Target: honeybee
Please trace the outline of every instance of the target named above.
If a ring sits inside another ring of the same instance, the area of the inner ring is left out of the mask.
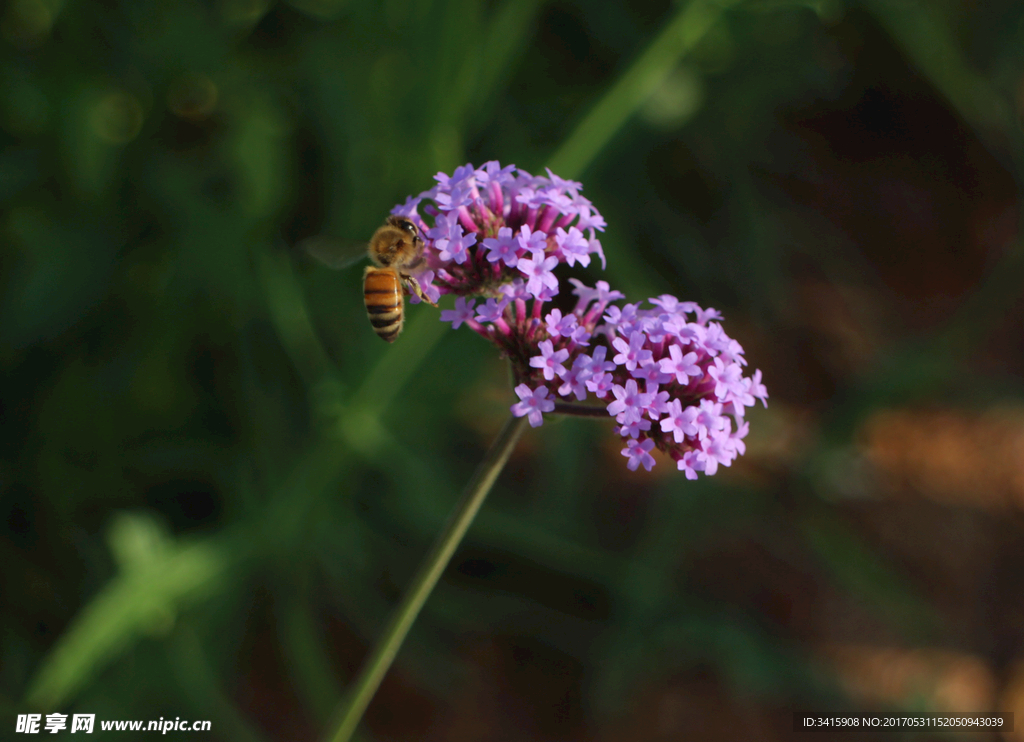
[[[394,341],[402,330],[404,319],[404,302],[403,291],[414,293],[423,301],[437,307],[423,292],[417,280],[411,273],[422,267],[424,242],[417,226],[407,218],[391,214],[383,225],[377,229],[370,241],[368,248],[368,256],[379,267],[367,266],[364,273],[364,301],[370,322],[378,336],[389,343]]]
[[[424,242],[417,225],[406,217],[390,215],[384,224],[376,230],[367,247],[367,254],[375,265],[366,267],[363,280],[364,302],[370,322],[378,336],[391,344],[402,330],[404,319],[404,293],[414,294],[423,301],[437,307],[424,293],[414,275],[424,264],[423,254]],[[307,251],[331,267],[342,268],[348,261],[338,260],[331,253],[331,248],[320,241],[315,240],[307,244]]]

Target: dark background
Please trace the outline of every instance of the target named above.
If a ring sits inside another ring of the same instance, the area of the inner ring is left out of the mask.
[[[496,351],[468,330],[451,331],[430,307],[409,307],[406,333],[390,348],[372,334],[361,303],[359,266],[333,274],[294,247],[313,234],[365,241],[395,203],[430,186],[434,172],[491,159],[578,179],[607,220],[608,272],[589,268],[583,280],[606,279],[634,300],[667,292],[717,308],[770,389],[769,409],[751,411],[747,455],[715,477],[688,482],[663,459],[652,473],[629,473],[607,422],[553,419],[526,434],[371,705],[361,731],[363,740],[789,740],[794,709],[1015,711],[1024,726],[1024,257],[1018,240],[1024,98],[1024,5],[1013,0],[755,2],[678,6],[665,2],[234,0],[195,2],[9,0],[0,11],[0,599],[0,725],[11,730],[18,712],[96,713],[99,719],[210,718],[213,740],[321,740],[344,690],[514,400]]]

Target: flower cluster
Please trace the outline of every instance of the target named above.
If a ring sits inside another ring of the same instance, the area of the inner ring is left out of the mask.
[[[547,176],[534,176],[511,165],[503,168],[494,160],[477,169],[468,164],[456,169],[452,177],[438,172],[436,186],[394,208],[391,213],[410,218],[423,230],[427,239],[425,254],[427,270],[417,278],[425,294],[434,302],[442,294],[481,295],[505,302],[520,298],[548,301],[558,293],[558,282],[551,270],[560,263],[588,266],[594,253],[606,264],[596,231],[603,231],[606,223],[588,199],[580,195],[581,184],[559,178],[549,171]],[[426,224],[417,209],[425,199],[424,213],[433,219],[433,227]],[[461,303],[461,321],[475,321]],[[497,304],[490,304],[491,315],[497,311]]]
[[[666,452],[690,480],[701,471],[710,476],[745,452],[744,409],[768,398],[759,370],[745,377],[743,348],[724,333],[719,312],[665,295],[649,299],[650,309],[637,304],[613,304],[625,297],[600,280],[593,289],[571,278],[577,300],[571,312],[545,307],[560,291],[553,269],[560,264],[589,266],[593,254],[606,263],[596,234],[606,223],[590,202],[580,195],[581,185],[553,175],[535,176],[491,161],[478,169],[466,164],[450,176],[439,172],[436,186],[392,210],[417,222],[426,235],[426,270],[418,277],[425,294],[434,302],[443,292],[457,295],[454,309],[441,313],[456,328],[464,324],[497,345],[511,363],[519,400],[511,411],[539,427],[545,413],[604,415],[614,417],[617,432],[625,439],[629,470],[654,467],[653,448]],[[426,200],[423,210],[434,225],[424,222],[417,209]],[[602,401],[603,406],[580,404],[592,398]]]

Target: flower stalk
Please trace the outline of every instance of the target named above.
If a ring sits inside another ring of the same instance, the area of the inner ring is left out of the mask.
[[[448,523],[425,559],[380,639],[362,669],[350,694],[331,742],[348,742],[392,663],[408,632],[445,569],[497,478],[503,469],[525,427],[526,418],[513,416],[507,420],[468,484]]]
[[[555,402],[552,412],[555,414],[584,417],[592,417],[608,419],[608,413],[605,406],[580,405],[563,402]]]

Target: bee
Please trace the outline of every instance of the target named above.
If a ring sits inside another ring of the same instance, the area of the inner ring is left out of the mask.
[[[377,267],[367,266],[364,273],[364,301],[370,322],[378,336],[389,343],[394,341],[402,330],[404,319],[404,306],[403,287],[406,293],[414,293],[423,301],[436,306],[423,292],[416,278],[412,274],[424,265],[423,254],[424,242],[417,226],[410,219],[392,214],[381,227],[376,230],[368,245],[368,255]]]
[[[423,253],[424,241],[417,225],[405,216],[390,215],[382,226],[376,230],[367,247],[367,254],[375,265],[366,267],[363,280],[364,303],[371,324],[377,335],[387,342],[393,342],[402,330],[404,322],[404,294],[414,294],[423,301],[437,307],[424,293],[413,273],[418,272],[424,265]],[[332,254],[331,246],[317,239],[307,243],[307,249],[312,255],[331,267],[342,268],[349,261],[339,260]]]

